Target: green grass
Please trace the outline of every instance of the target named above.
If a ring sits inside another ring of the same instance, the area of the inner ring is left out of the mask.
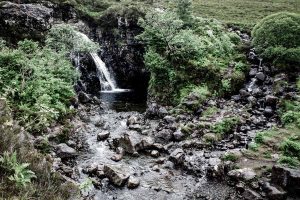
[[[231,24],[235,24],[243,26],[249,28],[253,27],[257,22],[268,15],[278,12],[282,11],[286,11],[298,13],[300,12],[300,0],[208,0],[194,0],[194,13],[198,16],[202,16],[206,17],[215,18],[225,23]]]

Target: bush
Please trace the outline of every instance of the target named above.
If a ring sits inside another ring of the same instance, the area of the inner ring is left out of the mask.
[[[230,161],[235,162],[239,159],[237,155],[233,153],[227,153],[223,155],[222,160],[226,161]]]
[[[298,161],[297,158],[295,158],[287,156],[283,156],[277,161],[281,164],[285,164],[289,166],[290,167],[299,167],[300,165],[299,159]]]
[[[211,126],[211,130],[217,134],[219,135],[219,137],[223,136],[224,134],[228,134],[233,131],[233,130],[237,125],[240,121],[239,119],[235,117],[230,117],[232,118],[226,118],[219,122]]]
[[[284,156],[294,157],[299,159],[300,161],[300,141],[295,140],[295,141],[288,139],[285,140],[285,141],[281,143],[280,148],[280,149],[283,153]]]
[[[283,64],[287,63],[299,65],[300,63],[300,34],[299,36],[300,28],[300,14],[296,14],[292,13],[283,12],[275,14],[269,16],[260,21],[254,28],[252,32],[253,39],[252,43],[255,47],[258,53],[259,53],[265,58],[274,60],[275,63]]]
[[[235,53],[235,43],[237,38],[232,37],[232,33],[229,34],[220,23],[214,20],[199,18],[193,18],[193,23],[189,26],[182,19],[181,12],[187,12],[179,9],[179,15],[171,11],[160,12],[154,11],[147,13],[145,19],[141,19],[139,23],[144,30],[142,34],[137,37],[147,44],[145,59],[145,64],[151,74],[151,78],[149,88],[150,97],[155,97],[157,101],[164,103],[171,103],[175,104],[179,103],[185,95],[182,95],[183,92],[188,90],[192,87],[206,87],[212,94],[222,86],[221,80],[231,59]],[[188,1],[181,1],[188,6]]]

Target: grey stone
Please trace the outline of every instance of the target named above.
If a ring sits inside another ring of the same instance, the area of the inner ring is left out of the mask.
[[[256,176],[256,174],[253,169],[249,168],[244,168],[242,169],[238,169],[232,170],[228,172],[228,176],[232,179],[238,181],[242,180],[243,181],[249,181],[253,180]]]
[[[183,140],[185,136],[184,133],[183,134],[181,130],[177,130],[177,131],[173,133],[173,136],[176,141],[182,141]]]
[[[178,148],[174,150],[171,154],[169,158],[169,160],[173,162],[176,165],[180,165],[184,163],[185,159],[185,154],[183,150],[179,148]]]
[[[256,78],[261,81],[264,81],[266,77],[266,76],[263,72],[259,72],[256,74]]]
[[[130,176],[127,183],[127,187],[130,189],[133,189],[138,187],[140,183],[140,180],[138,178],[131,176]]]
[[[77,154],[76,150],[70,147],[66,144],[64,143],[62,143],[56,146],[56,152],[58,156],[59,157],[64,159],[65,158],[73,158],[77,156]]]
[[[97,139],[99,141],[101,141],[105,140],[110,136],[110,132],[108,131],[103,131],[99,133],[98,132]]]
[[[119,187],[125,185],[126,182],[129,177],[129,174],[123,171],[123,167],[121,166],[114,166],[104,165],[103,171],[106,177],[109,178],[110,182]]]

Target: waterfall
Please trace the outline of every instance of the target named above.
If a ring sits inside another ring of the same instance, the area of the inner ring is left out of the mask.
[[[117,89],[115,82],[113,79],[113,78],[107,68],[106,65],[101,59],[98,55],[97,53],[90,53],[90,54],[94,61],[97,67],[98,72],[98,76],[100,80],[101,85],[101,89],[104,91],[108,91],[111,90],[113,91]]]
[[[89,54],[90,54],[97,68],[97,74],[100,82],[101,88],[101,92],[117,92],[128,91],[125,89],[121,89],[117,87],[116,82],[114,79],[113,75],[110,73],[106,65],[101,59],[98,55],[98,54],[94,52],[90,52]],[[88,42],[92,42],[85,34],[78,32],[78,36],[79,34],[82,38],[83,39]]]

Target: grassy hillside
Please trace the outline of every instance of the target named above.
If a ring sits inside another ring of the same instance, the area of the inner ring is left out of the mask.
[[[208,0],[193,0],[194,4],[194,13],[199,16],[202,16],[215,18],[226,23],[230,23],[242,25],[246,25],[247,27],[251,27],[260,20],[264,17],[273,13],[283,11],[287,11],[291,12],[300,13],[300,0]]]

